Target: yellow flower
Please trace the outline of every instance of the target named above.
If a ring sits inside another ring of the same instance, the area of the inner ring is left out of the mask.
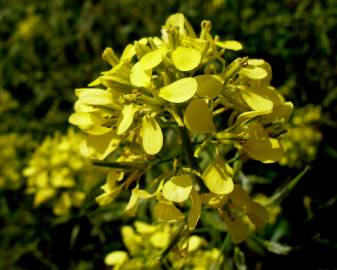
[[[177,229],[177,226],[163,223],[155,225],[148,224],[140,221],[136,221],[133,226],[123,226],[121,231],[124,244],[127,250],[125,251],[121,250],[113,251],[106,255],[104,263],[108,266],[112,266],[114,270],[119,269],[161,269],[161,265],[158,259],[160,255],[167,247]],[[178,241],[176,250],[170,251],[167,257],[172,269],[207,269],[218,257],[221,263],[223,258],[218,249],[209,247],[206,240],[199,236],[191,235],[184,240]]]
[[[27,178],[27,193],[34,194],[34,205],[36,207],[49,201],[53,201],[53,213],[56,215],[63,215],[68,214],[72,207],[80,207],[89,191],[100,179],[103,174],[103,171],[93,167],[80,152],[80,145],[83,139],[81,135],[77,134],[70,128],[65,136],[58,133],[51,137],[46,137],[42,143],[36,150],[30,160],[28,166],[24,169],[23,173]]]
[[[86,133],[85,143],[81,147],[82,153],[95,160],[94,163],[111,168],[106,183],[102,187],[103,193],[95,199],[101,205],[111,203],[121,191],[132,186],[131,196],[124,210],[128,215],[135,216],[139,205],[145,200],[156,200],[152,212],[157,221],[174,222],[184,221],[191,231],[196,227],[201,214],[202,203],[223,212],[223,217],[229,230],[236,242],[244,240],[248,234],[237,213],[245,214],[258,227],[265,223],[264,211],[258,204],[247,199],[239,204],[237,198],[247,198],[246,194],[233,184],[235,173],[222,151],[222,143],[231,146],[237,157],[244,159],[249,158],[266,163],[279,161],[283,153],[283,146],[277,137],[284,131],[283,126],[292,113],[293,107],[292,102],[287,102],[279,92],[270,85],[272,74],[271,66],[261,59],[238,58],[228,64],[225,58],[227,50],[238,51],[243,47],[240,42],[233,40],[222,40],[217,36],[211,36],[211,24],[208,20],[201,23],[201,30],[198,36],[183,14],[177,13],[168,17],[162,28],[162,37],[147,37],[134,41],[126,46],[119,58],[110,47],[103,52],[102,57],[112,66],[110,70],[105,71],[86,88],[75,89],[75,93],[78,98],[74,106],[75,111],[69,118],[69,122],[77,126]],[[223,209],[234,205],[236,210],[232,213]],[[218,116],[226,111],[226,119]],[[207,156],[207,160],[201,160],[201,156]],[[204,189],[210,192],[198,194]],[[236,233],[237,225],[240,232]]]

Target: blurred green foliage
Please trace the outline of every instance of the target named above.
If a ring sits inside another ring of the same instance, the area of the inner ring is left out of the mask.
[[[245,46],[242,54],[267,60],[273,68],[273,83],[299,107],[310,103],[322,106],[322,117],[316,127],[322,134],[322,140],[310,172],[299,189],[283,203],[283,214],[262,233],[272,241],[282,240],[296,247],[293,252],[258,239],[251,239],[241,250],[255,250],[245,259],[250,268],[269,269],[279,269],[290,264],[293,260],[302,261],[302,269],[336,268],[334,257],[337,240],[335,236],[336,221],[332,220],[336,210],[336,193],[331,179],[322,177],[323,173],[334,175],[333,169],[337,160],[336,124],[337,118],[337,0],[276,0],[267,2],[255,0],[188,0],[184,1],[172,0],[159,1],[151,0],[138,1],[134,0],[70,0],[43,1],[39,0],[0,0],[0,134],[2,142],[0,155],[8,162],[3,145],[7,146],[7,154],[20,157],[20,162],[13,163],[16,168],[22,168],[35,147],[49,134],[59,131],[66,134],[68,117],[75,99],[73,89],[87,84],[98,75],[99,70],[107,69],[100,57],[105,47],[113,47],[118,53],[129,42],[143,36],[157,35],[161,24],[168,15],[178,11],[184,13],[191,23],[196,26],[204,19],[212,20],[214,33],[218,33],[223,39],[235,39],[243,42]],[[121,224],[130,220],[121,213],[124,205],[123,197],[114,205],[95,211],[94,205],[88,205],[85,214],[56,219],[46,207],[31,211],[32,201],[25,193],[24,186],[13,191],[9,188],[0,188],[0,269],[104,269],[103,258],[108,252],[121,248],[119,230]],[[283,181],[296,174],[295,170],[273,168],[275,172],[256,167],[254,163],[246,168],[249,173],[242,178],[257,174],[263,177],[255,178],[257,189],[271,193],[264,183]],[[224,234],[219,228],[219,221],[210,215],[203,219],[210,230],[208,238],[213,239]],[[276,253],[290,253],[287,257],[271,255],[266,250]],[[19,172],[21,182],[26,181]],[[4,175],[2,164],[0,174]],[[18,141],[11,143],[18,136]]]

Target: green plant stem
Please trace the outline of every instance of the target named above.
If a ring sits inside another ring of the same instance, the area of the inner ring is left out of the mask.
[[[144,169],[148,166],[144,163],[130,162],[109,162],[93,161],[92,163],[97,166],[104,167],[114,168],[121,169],[136,169],[134,168],[140,169],[144,168]]]
[[[266,206],[267,207],[271,205],[279,205],[288,195],[295,187],[298,183],[309,170],[310,168],[308,165],[307,168],[306,166],[302,172],[301,172],[293,179],[283,187],[275,192],[271,197],[269,201]]]
[[[219,254],[215,261],[212,264],[210,268],[212,270],[216,270],[220,269],[221,259],[221,255],[224,255],[224,257],[228,256],[229,253],[232,247],[232,242],[229,234],[227,233],[226,237],[223,242],[221,246]]]

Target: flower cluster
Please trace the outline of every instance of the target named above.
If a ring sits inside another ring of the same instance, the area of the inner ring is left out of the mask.
[[[34,206],[38,206],[47,202],[52,201],[54,215],[66,215],[71,209],[71,207],[80,207],[84,200],[89,190],[100,180],[100,176],[103,176],[103,172],[91,165],[88,161],[80,152],[80,145],[83,140],[82,136],[69,129],[67,135],[62,135],[57,133],[50,137],[46,137],[40,146],[36,150],[29,162],[28,166],[23,171],[24,176],[28,177],[27,186],[27,194],[34,194]]]
[[[153,210],[153,215],[157,220],[173,222],[185,220],[190,229],[196,228],[203,205],[216,209],[225,222],[234,242],[240,242],[246,239],[248,233],[241,219],[245,214],[258,228],[267,221],[267,212],[261,205],[251,200],[245,190],[236,181],[236,172],[228,160],[239,161],[251,159],[267,163],[279,161],[283,153],[283,148],[277,137],[284,132],[283,125],[291,115],[293,108],[292,102],[286,102],[283,96],[270,85],[272,75],[270,65],[261,59],[238,58],[228,64],[224,56],[229,51],[238,51],[243,47],[238,41],[221,41],[218,36],[213,37],[210,32],[212,23],[203,20],[199,36],[183,15],[179,13],[170,16],[162,28],[162,36],[142,38],[126,46],[121,56],[117,56],[110,47],[103,52],[103,58],[112,65],[111,69],[104,72],[86,88],[76,89],[77,100],[75,104],[75,111],[68,120],[86,133],[86,142],[81,151],[91,158],[96,159],[95,164],[111,168],[108,175],[106,184],[102,187],[104,193],[97,198],[97,202],[102,205],[110,203],[124,189],[133,187],[131,196],[125,211],[131,215],[135,215],[139,203],[150,198],[157,200]]]
[[[110,252],[105,258],[105,264],[109,266],[113,266],[112,270],[125,269],[164,269],[158,259],[167,246],[177,230],[177,226],[167,223],[163,223],[155,225],[151,225],[140,221],[135,221],[134,228],[131,226],[123,226],[121,230],[123,241],[128,251],[121,250]],[[187,235],[179,240],[175,249],[168,254],[168,264],[170,264],[170,269],[186,269],[203,270],[210,269],[211,265],[216,263],[220,264],[223,260],[220,250],[214,248],[210,248],[206,240],[200,236],[194,235]]]
[[[284,156],[280,159],[279,163],[284,166],[300,168],[305,164],[312,162],[316,156],[319,144],[322,138],[322,134],[317,127],[317,123],[321,120],[321,107],[313,105],[308,105],[295,111],[294,115],[291,120],[291,121],[287,126],[287,133],[282,136],[282,140],[284,145],[285,151]]]

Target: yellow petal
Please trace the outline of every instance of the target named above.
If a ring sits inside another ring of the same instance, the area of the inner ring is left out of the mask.
[[[178,80],[160,89],[159,94],[160,97],[168,101],[175,103],[181,103],[186,101],[193,97],[196,92],[197,88],[197,83],[196,79],[192,78],[184,78],[179,80]]]
[[[96,203],[101,206],[107,205],[113,202],[115,199],[119,194],[121,192],[121,188],[116,187],[115,189],[111,190],[112,191],[108,193],[104,193],[100,195],[95,198]]]
[[[211,193],[202,193],[200,197],[203,204],[207,204],[209,206],[213,208],[222,208],[224,205],[228,200],[228,196],[226,195],[222,195]]]
[[[158,49],[152,51],[144,55],[140,61],[143,70],[149,70],[155,67],[161,63],[167,52],[167,48],[163,46]]]
[[[152,49],[144,43],[139,41],[135,41],[134,43],[134,47],[136,52],[137,59],[140,60],[141,60],[142,57],[148,53],[152,51]]]
[[[235,185],[233,192],[230,193],[229,196],[234,205],[236,209],[241,211],[242,212],[246,213],[248,209],[248,207],[252,201],[249,196],[247,191],[242,188],[241,186],[237,185]]]
[[[134,189],[133,191],[133,195],[134,194],[139,198],[144,199],[148,199],[155,196],[155,193],[152,194],[145,190],[139,189]]]
[[[165,183],[163,187],[162,192],[164,198],[170,201],[177,202],[182,202],[188,199],[189,196],[192,189],[192,178],[188,175],[182,175],[178,176],[175,176]]]
[[[139,107],[134,104],[130,104],[126,106],[125,106],[122,111],[118,122],[117,125],[117,135],[120,135],[127,131],[131,125],[132,124],[135,112],[137,112],[138,108]]]
[[[255,88],[255,91],[260,91],[258,92],[263,93],[263,95],[267,97],[273,102],[274,106],[283,104],[285,101],[285,100],[281,93],[277,91],[274,87],[270,86],[260,87],[253,86],[250,88]]]
[[[98,111],[98,108],[93,107],[95,106],[89,105],[78,99],[75,103],[74,106],[75,112],[93,112]]]
[[[216,45],[222,48],[231,50],[236,51],[241,50],[243,47],[241,43],[237,41],[233,40],[229,40],[225,41],[218,41],[217,40]]]
[[[163,145],[163,135],[161,129],[159,125],[154,118],[148,116],[144,116],[142,122],[142,142],[143,148],[146,153],[150,155],[154,155],[158,153],[161,149]]]
[[[161,249],[163,249],[167,247],[170,241],[171,236],[169,232],[167,231],[158,231],[151,235],[149,240],[153,247]]]
[[[284,152],[282,146],[278,140],[273,138],[262,138],[260,139],[252,140],[248,140],[243,146],[244,151],[248,154],[249,157],[253,159],[258,160],[264,163],[271,163],[276,162],[280,160]]]
[[[118,147],[120,140],[119,138],[115,136],[113,131],[111,131],[105,134],[96,136],[97,135],[87,135],[84,143],[80,146],[81,153],[85,156],[102,160],[106,157]]]
[[[189,237],[188,242],[188,251],[189,253],[195,251],[199,249],[205,241],[204,239],[198,236],[194,235],[193,235]]]
[[[140,62],[137,62],[132,68],[130,74],[130,80],[132,84],[138,87],[143,87],[147,88],[150,87],[151,83],[152,70],[144,70]]]
[[[194,69],[200,64],[201,58],[201,54],[198,50],[191,48],[182,47],[178,47],[177,49],[172,52],[172,59],[173,63],[178,70],[183,71],[190,71]]]
[[[241,93],[242,97],[249,107],[256,111],[268,111],[272,109],[273,107],[273,103],[269,98],[265,96],[257,90],[256,89],[244,88],[246,89],[241,89]]]
[[[92,126],[97,124],[101,124],[103,122],[98,120],[98,118],[96,119],[95,115],[85,112],[77,112],[70,115],[69,120],[70,123],[79,127],[82,129],[84,129]]]
[[[125,209],[124,210],[128,215],[133,216],[135,215],[138,207],[139,200],[138,196],[134,194],[134,192],[133,191],[130,197],[129,201]]]
[[[249,236],[249,231],[245,223],[239,218],[235,216],[229,217],[227,213],[225,212],[224,211],[222,217],[227,227],[229,233],[234,244],[238,244],[246,240]]]
[[[34,207],[36,207],[54,197],[56,193],[56,190],[51,188],[43,188],[45,189],[40,189],[37,191],[36,191],[34,199]]]
[[[280,105],[274,106],[272,113],[263,116],[263,121],[270,122],[277,120],[279,120],[288,121],[293,111],[293,106],[292,102],[286,102]]]
[[[144,222],[136,220],[134,224],[137,232],[140,234],[152,234],[156,231],[158,230],[158,226],[152,225],[150,225]]]
[[[197,94],[202,97],[208,97],[213,99],[219,95],[222,89],[222,83],[221,79],[214,75],[201,75],[194,77],[197,81],[198,85],[197,90]]]
[[[165,23],[165,26],[167,30],[170,26],[177,27],[179,28],[179,32],[180,34],[184,34],[185,33],[184,26],[185,18],[183,14],[181,13],[175,13],[177,14],[170,15],[167,19]]]
[[[85,132],[89,134],[96,135],[101,135],[107,133],[112,130],[109,128],[102,126],[106,121],[104,118],[99,117],[93,113],[81,112],[77,112],[72,114],[69,118],[69,122],[74,125],[78,126],[80,128]]]
[[[272,110],[268,110],[266,111],[250,111],[241,113],[238,117],[235,123],[235,124],[239,125],[244,122],[254,118],[258,116],[269,114],[273,111]]]
[[[252,201],[249,205],[247,212],[247,214],[249,218],[254,224],[257,228],[262,228],[268,222],[269,216],[268,212],[263,206],[256,202]]]
[[[135,57],[136,53],[134,46],[132,44],[128,44],[125,48],[121,56],[120,60],[121,62],[123,61],[130,62],[134,55]]]
[[[217,162],[212,162],[206,169],[203,174],[203,179],[208,189],[214,193],[219,194],[226,194],[231,193],[234,187],[232,179],[233,171],[231,167],[227,164],[225,162],[225,167],[221,167]]]
[[[127,252],[123,251],[115,251],[110,253],[105,257],[104,261],[106,265],[110,266],[117,265],[121,265],[128,260],[128,257]]]
[[[211,133],[215,130],[212,117],[212,114],[207,104],[204,100],[200,99],[194,99],[188,106],[184,114],[184,122],[189,129],[193,132],[200,133]]]
[[[240,70],[240,74],[250,79],[256,80],[260,80],[266,78],[268,74],[266,70],[260,67],[253,67],[247,66],[249,67],[243,68]]]
[[[94,105],[109,105],[114,102],[112,100],[112,95],[108,91],[94,88],[92,89],[89,88],[84,91],[80,92],[79,97],[80,100],[87,104]]]
[[[258,67],[262,68],[267,72],[267,76],[264,78],[260,80],[256,80],[252,81],[253,86],[260,87],[268,86],[270,84],[272,77],[272,71],[271,66],[267,62],[262,59],[249,59],[248,62],[248,66],[251,67]]]
[[[109,192],[112,191],[115,186],[116,182],[119,181],[123,180],[124,176],[124,173],[125,172],[114,169],[110,169],[108,172],[106,179],[106,185],[105,185],[102,187],[105,192]]]
[[[54,214],[59,216],[64,215],[68,213],[71,207],[71,201],[69,193],[65,192],[61,194],[61,195],[55,203],[53,207],[53,212]]]
[[[161,200],[162,201],[157,202],[153,209],[153,213],[155,218],[161,221],[172,221],[170,222],[178,221],[184,219],[184,216],[181,211],[177,208],[176,208],[174,204],[170,202]]]
[[[249,123],[246,127],[249,129],[246,129],[246,133],[247,132],[249,136],[249,140],[253,140],[265,138],[269,138],[268,132],[265,129],[261,123],[257,122],[251,122],[253,123]]]
[[[129,253],[132,257],[133,257],[140,252],[143,246],[143,240],[141,236],[135,232],[133,228],[130,226],[123,226],[121,230],[121,231],[123,242]]]
[[[192,200],[192,204],[191,208],[189,212],[188,219],[188,225],[189,229],[193,229],[196,227],[201,214],[201,200],[198,192],[194,190],[192,190],[190,194],[191,200]],[[190,246],[189,247],[190,249]]]

